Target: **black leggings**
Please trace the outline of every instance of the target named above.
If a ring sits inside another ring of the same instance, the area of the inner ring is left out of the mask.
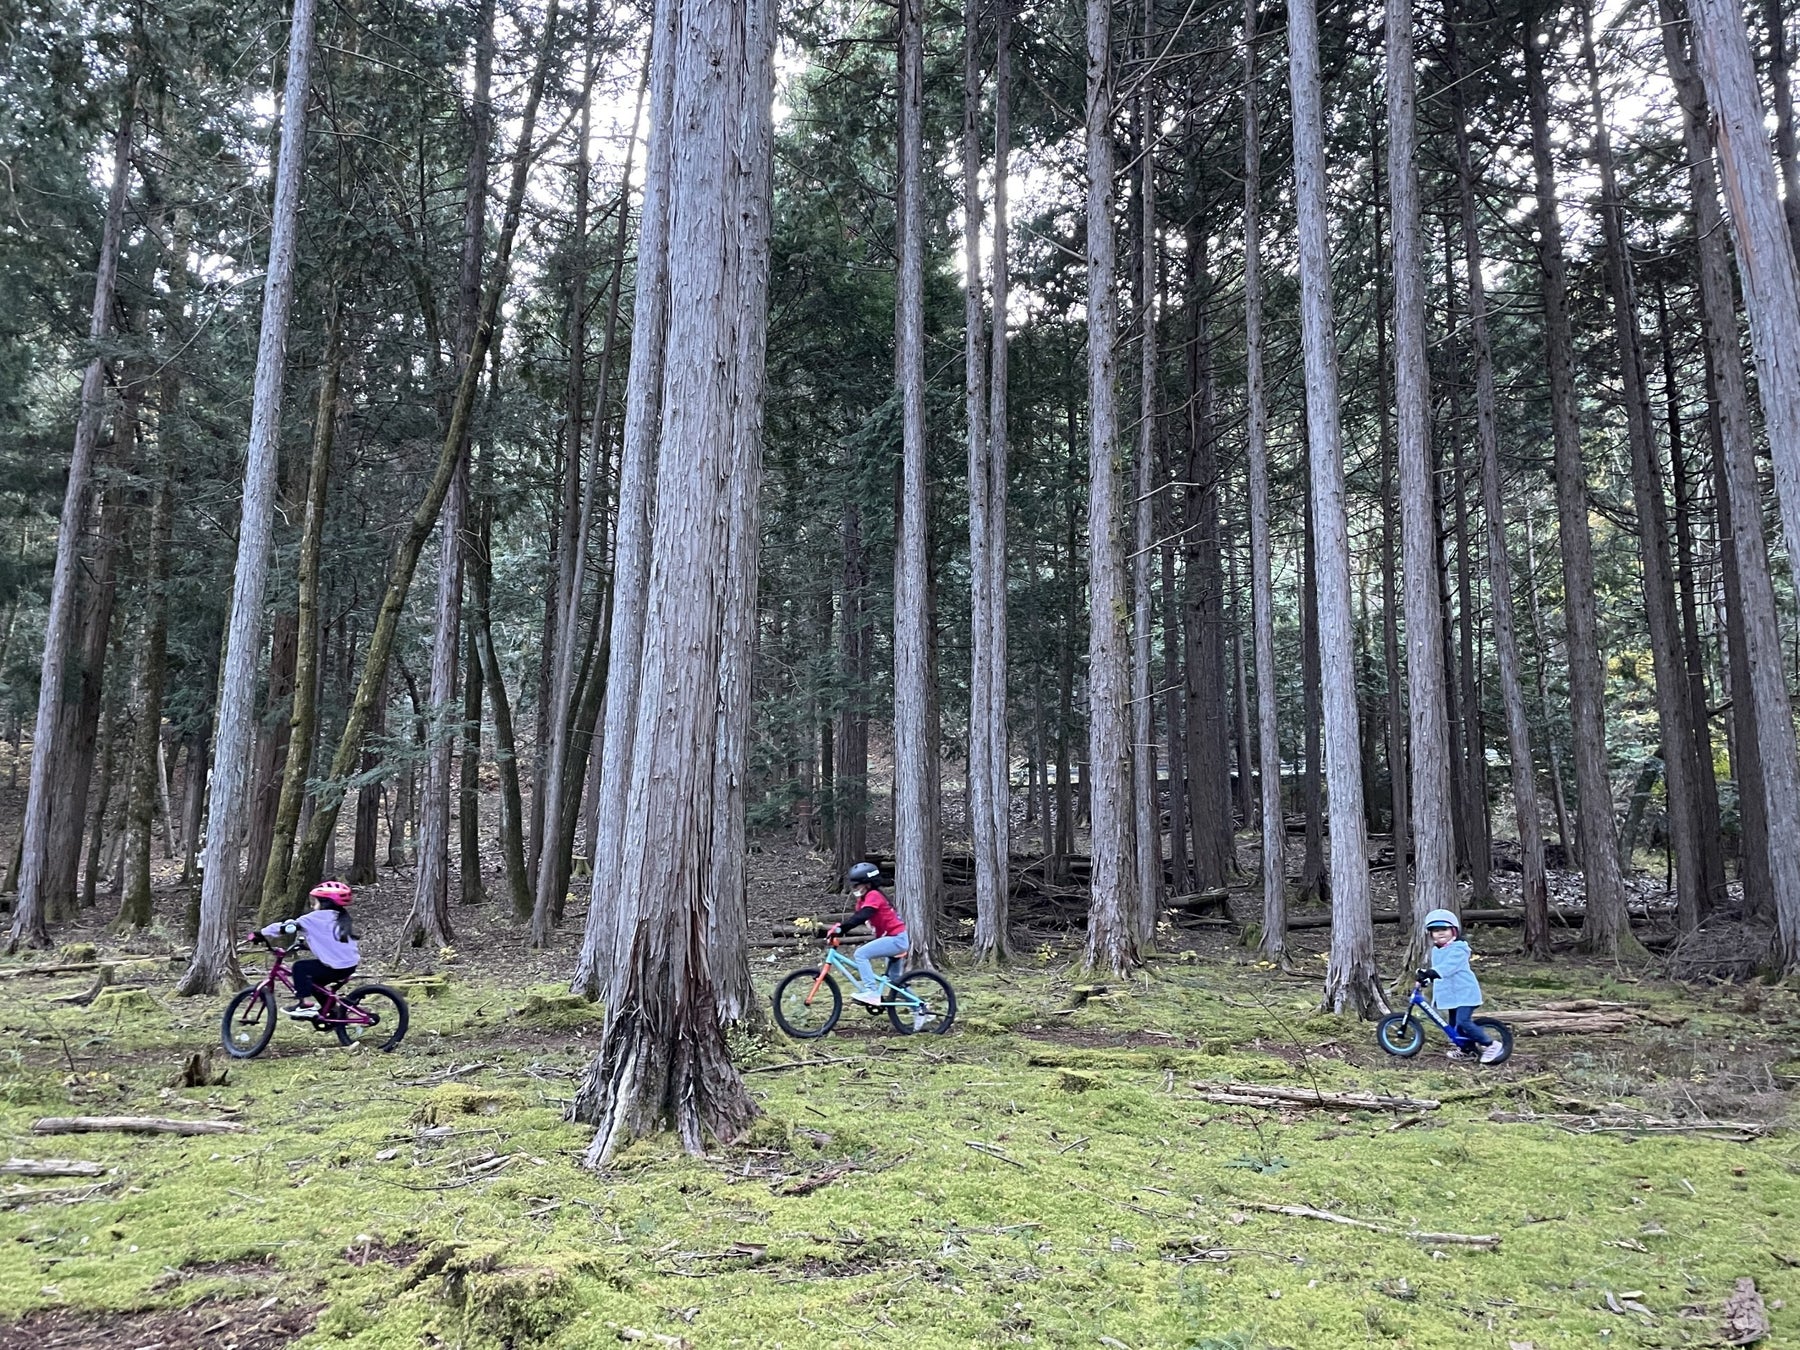
[[[331,967],[314,958],[306,958],[295,962],[292,971],[296,995],[300,999],[312,998],[320,985],[336,985],[348,979],[354,972],[354,968],[342,969]]]

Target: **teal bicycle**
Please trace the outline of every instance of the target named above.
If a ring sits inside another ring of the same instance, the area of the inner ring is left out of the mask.
[[[837,1024],[845,1004],[836,976],[841,976],[855,993],[866,992],[859,970],[839,948],[839,939],[832,935],[822,965],[794,971],[782,979],[773,993],[773,1012],[778,1024],[787,1035],[800,1039],[816,1039],[829,1033]],[[890,959],[885,977],[878,978],[878,1003],[863,1005],[872,1016],[885,1010],[893,1029],[903,1035],[948,1033],[956,1016],[956,1001],[953,987],[940,975],[927,969],[904,973],[902,960]]]

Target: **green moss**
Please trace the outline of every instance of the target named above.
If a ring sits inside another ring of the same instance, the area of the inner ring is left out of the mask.
[[[1013,1036],[902,1038],[860,1022],[807,1055],[819,1062],[745,1080],[766,1114],[744,1146],[690,1159],[666,1133],[632,1143],[603,1175],[579,1166],[589,1131],[561,1118],[574,1078],[592,1053],[591,1019],[564,1038],[517,1035],[512,1021],[475,1010],[516,1006],[526,992],[456,978],[396,1054],[370,1058],[284,1022],[271,1053],[234,1066],[230,1084],[163,1095],[170,1068],[216,1036],[217,1002],[160,997],[124,1018],[39,1006],[19,982],[0,982],[0,1025],[28,1029],[0,1050],[0,1128],[22,1140],[39,1114],[208,1114],[231,1107],[250,1133],[199,1138],[82,1136],[78,1154],[120,1169],[118,1187],[80,1202],[0,1210],[0,1321],[54,1303],[101,1310],[251,1297],[325,1309],[304,1349],[601,1350],[630,1327],[708,1347],[829,1347],[902,1342],[911,1350],[1122,1343],[1140,1350],[1301,1346],[1675,1345],[1708,1332],[1680,1310],[1718,1304],[1739,1276],[1754,1276],[1770,1307],[1773,1345],[1800,1340],[1799,1191],[1793,1141],[1587,1135],[1488,1119],[1508,1095],[1456,1099],[1460,1090],[1529,1081],[1551,1098],[1615,1101],[1671,1116],[1686,1094],[1726,1089],[1721,1063],[1787,1063],[1800,1001],[1778,988],[1751,1014],[1729,995],[1644,985],[1630,996],[1696,1020],[1639,1037],[1529,1043],[1518,1067],[1479,1077],[1434,1055],[1405,1063],[1380,1056],[1364,1023],[1313,1029],[1317,991],[1213,960],[1165,965],[1127,1000],[1084,1010],[1079,1048]],[[1389,1115],[1224,1108],[1199,1101],[1187,1084],[1197,1077],[1441,1096],[1444,1107],[1400,1132]],[[1058,1034],[1071,985],[1060,966],[953,974],[974,1004]],[[1498,1252],[1445,1247],[1258,1210],[1251,1203],[1308,1205],[1391,1226],[1501,1235]],[[1338,1048],[1298,1063],[1269,1009],[1308,1040],[1330,1036]],[[1606,1291],[1641,1291],[1654,1325],[1608,1311]],[[1518,967],[1499,957],[1483,980],[1504,991]],[[1151,1027],[1180,1039],[1141,1047]]]
[[[515,1014],[516,1019],[536,1026],[567,1029],[599,1025],[603,1019],[603,1010],[598,1004],[563,990],[530,992]]]
[[[97,947],[91,943],[73,943],[63,945],[58,952],[58,962],[68,964],[94,962],[97,958]]]
[[[493,1116],[524,1106],[524,1099],[516,1092],[483,1088],[457,1083],[436,1087],[415,1107],[411,1119],[418,1124],[432,1126],[452,1123],[460,1116]]]

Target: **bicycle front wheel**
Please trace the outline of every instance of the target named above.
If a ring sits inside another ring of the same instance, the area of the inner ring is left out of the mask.
[[[1377,1040],[1381,1048],[1390,1055],[1405,1058],[1416,1056],[1423,1047],[1425,1038],[1423,1028],[1409,1013],[1399,1013],[1383,1018],[1377,1025]]]
[[[949,1031],[956,1015],[956,1001],[952,986],[941,976],[931,971],[918,971],[900,978],[886,1001],[890,1020],[895,1030],[902,1034],[944,1034]]]
[[[221,1043],[227,1054],[234,1058],[249,1059],[261,1053],[271,1041],[276,1017],[276,1007],[272,990],[265,985],[240,991],[230,1001],[221,1019]]]
[[[348,1013],[343,1013],[347,1020],[334,1026],[340,1043],[346,1046],[363,1045],[378,1051],[391,1051],[401,1042],[408,1028],[409,1010],[404,998],[395,990],[382,985],[366,985],[358,988],[341,998],[339,1003],[349,1005],[369,1019],[366,1023]]]
[[[784,978],[777,986],[773,998],[773,1012],[778,1025],[787,1035],[799,1039],[816,1039],[830,1032],[837,1022],[842,1010],[842,996],[832,977],[815,968],[795,971]]]

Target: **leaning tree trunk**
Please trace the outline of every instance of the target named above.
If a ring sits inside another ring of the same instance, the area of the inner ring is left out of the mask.
[[[1521,887],[1524,910],[1524,950],[1538,960],[1550,957],[1547,875],[1539,804],[1516,632],[1516,618],[1506,537],[1505,497],[1499,454],[1498,410],[1491,342],[1488,330],[1483,257],[1477,222],[1469,141],[1461,75],[1463,68],[1453,23],[1450,49],[1455,108],[1456,165],[1462,240],[1468,280],[1468,315],[1476,365],[1477,429],[1495,642],[1522,859]]]
[[[1092,783],[1090,827],[1092,870],[1086,965],[1121,976],[1139,963],[1129,900],[1133,857],[1131,753],[1126,644],[1123,618],[1126,603],[1117,482],[1118,445],[1115,376],[1116,309],[1113,204],[1114,153],[1112,119],[1113,75],[1110,46],[1111,0],[1087,0],[1087,274],[1089,438],[1088,528],[1089,532],[1089,760]]]
[[[320,645],[319,582],[327,488],[338,410],[338,397],[343,358],[340,314],[334,302],[317,406],[298,559],[297,647],[287,756],[280,786],[271,846],[261,881],[258,923],[264,926],[290,916],[294,910],[290,869],[294,841],[304,801],[317,725]]]
[[[1426,343],[1423,246],[1417,168],[1416,84],[1412,0],[1386,0],[1387,159],[1393,255],[1395,431],[1399,485],[1410,761],[1410,818],[1415,902],[1421,910],[1460,910],[1452,817],[1451,740],[1445,684],[1444,616],[1439,602],[1438,527],[1432,459],[1429,360]],[[1411,932],[1406,963],[1409,968],[1423,956],[1423,933]]]
[[[1375,967],[1356,698],[1351,580],[1326,203],[1327,187],[1316,11],[1313,0],[1291,0],[1288,18],[1301,288],[1302,343],[1307,391],[1311,484],[1319,579],[1318,627],[1321,658],[1321,686],[1330,818],[1332,931],[1323,1001],[1333,1011],[1353,1010],[1363,1015],[1386,1009]]]
[[[136,81],[116,133],[107,211],[102,232],[88,337],[94,351],[82,377],[74,441],[62,505],[40,667],[37,715],[33,732],[33,751],[20,844],[22,854],[15,872],[17,897],[6,950],[48,945],[46,878],[52,826],[52,799],[62,766],[53,762],[81,563],[79,550],[104,410],[105,354],[98,349],[110,333],[139,90]]]
[[[272,538],[290,307],[299,246],[299,216],[316,0],[296,0],[291,24],[283,118],[240,519],[231,612],[220,675],[214,773],[203,867],[199,928],[191,961],[176,990],[182,995],[213,994],[222,982],[242,983],[233,947],[239,884],[239,857],[250,784],[247,780],[255,728],[256,664],[260,646],[263,600]]]
[[[1286,957],[1287,894],[1285,866],[1286,823],[1282,807],[1280,750],[1277,699],[1267,410],[1264,369],[1263,290],[1261,263],[1261,156],[1259,111],[1257,101],[1257,0],[1245,0],[1245,98],[1243,132],[1245,164],[1244,267],[1246,345],[1247,454],[1252,568],[1251,581],[1260,761],[1263,913],[1259,954],[1266,960],[1281,962]]]
[[[758,490],[752,448],[737,438],[754,418],[756,407],[736,407],[748,383],[760,383],[764,254],[757,242],[767,217],[767,136],[773,15],[760,0],[740,9],[717,0],[687,0],[671,59],[670,121],[651,133],[692,125],[714,129],[710,135],[687,137],[666,159],[668,308],[660,474],[688,488],[660,499],[648,570],[640,689],[655,695],[641,700],[622,848],[620,938],[602,1047],[579,1086],[572,1116],[598,1127],[586,1161],[598,1168],[632,1138],[672,1124],[689,1152],[700,1153],[708,1135],[727,1143],[741,1137],[758,1111],[730,1061],[705,939],[716,816],[713,758],[721,731],[721,645],[735,579],[730,545],[733,480],[750,501]]]
[[[1769,876],[1780,934],[1782,967],[1791,971],[1800,960],[1800,851],[1790,845],[1800,834],[1800,771],[1761,507],[1761,497],[1729,268],[1725,257],[1720,206],[1713,174],[1715,133],[1732,203],[1731,225],[1745,287],[1765,415],[1777,462],[1794,473],[1794,436],[1800,433],[1800,380],[1795,371],[1796,347],[1782,344],[1800,334],[1800,280],[1789,265],[1793,254],[1777,247],[1785,223],[1775,211],[1773,174],[1760,147],[1744,136],[1763,125],[1742,28],[1730,32],[1731,15],[1713,11],[1703,0],[1692,7],[1696,39],[1718,120],[1709,119],[1707,102],[1681,43],[1678,12],[1673,4],[1663,6],[1665,49],[1683,111],[1700,262],[1703,324],[1720,396],[1720,457],[1727,490],[1720,505],[1729,515],[1748,679],[1733,692],[1752,703],[1767,833]],[[1788,320],[1786,328],[1771,332],[1770,315]],[[1732,90],[1731,113],[1722,106],[1721,92]],[[1775,254],[1757,253],[1757,238]],[[1774,301],[1785,291],[1786,308]]]
[[[520,119],[519,137],[505,211],[469,352],[452,401],[446,434],[433,477],[398,546],[343,730],[327,774],[328,790],[321,793],[295,866],[295,876],[314,876],[322,865],[342,801],[342,786],[359,757],[376,703],[384,686],[402,609],[420,557],[442,509],[462,454],[481,371],[493,338],[496,319],[509,274],[511,253],[521,218],[526,185],[535,155],[531,141],[554,49],[558,0],[550,0],[544,17],[538,54]]]
[[[1537,224],[1560,543],[1564,568],[1564,601],[1571,726],[1579,803],[1578,820],[1586,901],[1582,940],[1585,947],[1609,956],[1638,954],[1642,949],[1630,933],[1623,882],[1618,863],[1605,742],[1604,676],[1600,656],[1586,478],[1582,459],[1567,278],[1550,137],[1549,100],[1542,57],[1549,38],[1535,25],[1527,35],[1525,56],[1538,213]]]
[[[1593,120],[1592,153],[1599,172],[1606,271],[1620,356],[1645,604],[1653,657],[1657,708],[1664,753],[1669,822],[1674,851],[1678,922],[1684,933],[1698,926],[1704,873],[1694,741],[1673,582],[1661,464],[1654,437],[1637,316],[1636,293],[1593,42],[1590,7],[1583,2],[1583,46]]]

